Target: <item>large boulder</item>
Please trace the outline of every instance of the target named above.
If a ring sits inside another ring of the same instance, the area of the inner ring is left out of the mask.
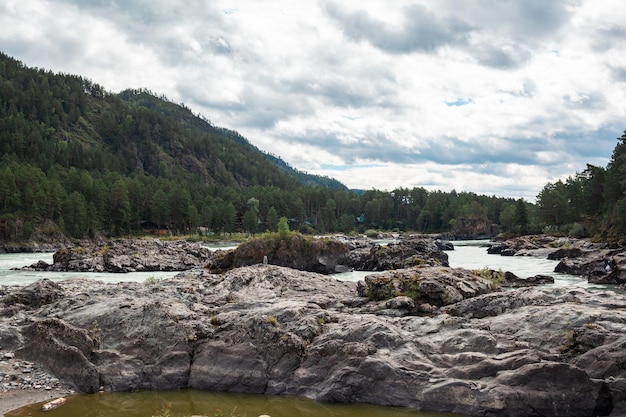
[[[365,277],[364,283],[359,283],[357,288],[359,295],[377,301],[394,299],[398,302],[397,298],[402,296],[411,298],[413,303],[405,301],[405,308],[415,313],[420,312],[432,312],[433,308],[456,303],[464,299],[474,297],[478,295],[492,292],[496,287],[493,281],[486,280],[467,270],[444,267],[434,267],[424,266],[413,268],[389,271],[379,274],[373,274]]]
[[[43,279],[23,287],[19,287],[0,299],[3,304],[7,307],[17,305],[28,308],[35,309],[58,300],[63,296],[63,290],[61,286],[48,279]]]
[[[265,262],[272,265],[283,266],[299,270],[327,274],[338,272],[345,269],[349,261],[350,244],[342,240],[330,238],[321,238],[309,237],[296,233],[290,233],[284,236],[277,234],[249,240],[240,244],[237,248],[229,251],[221,251],[214,254],[206,265],[208,269],[214,272],[224,272],[230,269],[258,264]]]
[[[96,244],[87,243],[83,246],[73,246],[61,249],[54,253],[53,258],[54,263],[49,265],[41,261],[25,269],[53,271],[104,272],[121,273],[143,271],[182,271],[203,266],[210,256],[211,251],[207,248],[195,243],[189,243],[184,241],[168,242],[163,242],[156,239],[145,240],[141,239],[122,239]]]
[[[48,318],[36,322],[28,326],[24,330],[26,342],[17,352],[18,356],[43,365],[51,371],[59,378],[66,380],[80,392],[91,393],[97,392],[99,388],[99,373],[95,364],[90,361],[92,354],[97,346],[88,331],[70,324],[62,320],[52,318]]]
[[[404,239],[396,243],[390,243],[387,245],[375,245],[366,253],[361,252],[361,256],[352,260],[352,267],[357,270],[366,271],[382,271],[406,268],[423,265],[434,265],[449,266],[448,259],[448,255],[445,253],[434,239],[426,238],[413,237]]]

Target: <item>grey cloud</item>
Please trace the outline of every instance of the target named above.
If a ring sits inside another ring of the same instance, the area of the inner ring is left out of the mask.
[[[626,67],[612,67],[611,70],[611,74],[614,81],[619,82],[626,82]]]
[[[608,160],[617,143],[617,139],[623,134],[623,125],[608,125],[600,129],[592,131],[571,133],[560,133],[554,136],[557,146],[567,150],[568,153],[572,155],[572,159],[578,160],[591,163],[595,160]]]
[[[224,12],[213,7],[210,2],[199,0],[191,0],[184,2],[161,0],[59,0],[74,6],[82,13],[88,13],[101,19],[119,28],[131,42],[149,47],[155,51],[163,61],[169,65],[174,65],[183,59],[185,53],[192,55],[193,50],[189,44],[189,38],[180,37],[183,31],[175,29],[185,27],[184,33],[189,36],[207,52],[220,54],[231,49],[226,37],[229,32],[228,26],[224,19]]]
[[[599,52],[604,52],[613,49],[618,49],[623,50],[624,46],[626,43],[626,26],[615,26],[605,29],[597,30],[590,34],[592,38],[592,45],[595,50]]]
[[[511,0],[507,1],[495,0],[468,0],[461,2],[454,0],[445,0],[443,8],[448,14],[462,18],[470,24],[473,29],[468,51],[482,65],[503,70],[519,68],[532,59],[532,51],[536,45],[544,40],[548,36],[555,36],[565,27],[571,16],[570,6],[578,4],[581,0]]]
[[[366,160],[384,163],[407,164],[416,164],[428,161],[443,165],[452,165],[465,164],[473,166],[475,171],[488,173],[491,166],[513,164],[552,167],[569,162],[581,161],[582,170],[586,162],[596,164],[607,159],[615,145],[615,140],[620,134],[619,129],[612,127],[588,132],[558,134],[550,137],[544,136],[509,138],[499,147],[495,147],[487,142],[477,144],[476,141],[468,142],[456,137],[441,137],[429,139],[418,146],[404,147],[391,142],[384,135],[376,134],[354,143],[346,143],[339,140],[335,133],[322,128],[308,131],[304,137],[282,137],[285,143],[299,143],[313,145],[341,158],[349,165],[359,160]],[[553,152],[562,156],[555,161],[546,161],[541,159],[539,155],[544,152]]]
[[[533,55],[525,48],[520,45],[494,45],[487,45],[481,48],[477,48],[474,54],[481,65],[503,70],[518,68],[528,61]]]
[[[317,98],[325,104],[338,107],[359,108],[381,106],[391,110],[398,106],[397,97],[397,81],[393,75],[384,71],[370,70],[372,71],[363,71],[350,77],[338,74],[323,74],[317,77],[302,77],[283,81],[282,86],[285,93],[296,95],[304,95]]]
[[[490,33],[523,42],[531,42],[535,39],[541,39],[560,30],[569,21],[571,14],[570,7],[579,4],[582,0],[510,0],[506,1],[498,0],[466,0],[462,2],[455,0],[445,0],[444,9],[450,13],[467,19],[476,31]]]
[[[584,109],[593,110],[591,109],[601,110],[605,108],[607,103],[605,96],[601,93],[597,92],[590,92],[585,94],[581,94],[580,96],[575,98],[568,96],[563,97],[564,107],[568,109]]]
[[[346,37],[355,41],[366,41],[379,49],[392,53],[433,52],[446,45],[462,45],[467,43],[467,38],[471,28],[459,19],[452,18],[440,19],[424,7],[420,5],[413,5],[405,8],[405,17],[403,26],[399,28],[393,27],[363,11],[348,11],[336,3],[330,1],[325,3],[326,14],[340,26]]]
[[[228,40],[221,36],[212,38],[208,40],[212,50],[217,54],[231,54],[232,50],[231,46]]]
[[[512,145],[508,144],[504,148],[496,149],[487,144],[477,145],[475,141],[470,143],[455,137],[442,137],[429,139],[418,146],[404,147],[392,142],[382,134],[373,134],[356,142],[345,143],[338,139],[335,133],[322,129],[311,129],[302,137],[283,137],[283,141],[293,143],[312,144],[343,159],[346,164],[352,164],[359,160],[365,160],[403,164],[413,164],[428,161],[446,165],[457,164],[512,163],[527,164],[536,164],[536,152],[543,149],[545,138],[527,139],[521,139]]]
[[[550,1],[540,0],[518,0],[513,2],[513,12],[511,16],[513,25],[518,32],[526,35],[535,36],[543,36],[554,32],[569,20],[570,13],[567,8],[567,2],[554,0]],[[506,7],[503,2],[496,0],[492,0],[490,6],[497,4],[501,7]],[[507,5],[512,2],[506,2]]]

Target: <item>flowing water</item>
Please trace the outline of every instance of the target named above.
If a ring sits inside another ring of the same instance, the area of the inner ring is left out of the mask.
[[[503,256],[492,254],[488,254],[486,244],[490,241],[484,240],[473,241],[453,241],[455,250],[446,252],[448,256],[450,267],[460,267],[472,270],[481,269],[485,267],[495,270],[509,271],[521,278],[526,278],[538,275],[545,275],[552,276],[555,281],[552,285],[557,287],[570,286],[576,286],[586,288],[591,290],[596,289],[602,290],[611,289],[615,289],[616,286],[589,284],[586,277],[577,276],[553,272],[559,261],[531,256]]]
[[[314,401],[296,397],[232,394],[185,390],[172,392],[110,393],[71,396],[65,405],[54,411],[46,412],[45,416],[82,417],[135,417],[166,415],[174,416],[195,415],[234,417],[254,417],[265,414],[275,417],[410,417],[456,416],[452,414],[418,412],[406,409],[352,404],[346,405],[319,403]],[[552,272],[558,262],[534,257],[505,257],[487,254],[485,245],[488,241],[456,241],[454,250],[448,252],[450,266],[471,269],[479,269],[486,267],[496,270],[510,271],[522,278],[540,274],[553,276],[555,280],[554,286],[579,286],[587,288],[607,288],[607,286],[595,286],[588,284],[584,278]],[[118,274],[15,271],[10,269],[30,265],[41,259],[52,264],[52,253],[38,254],[0,254],[0,285],[27,285],[39,279],[46,278],[57,281],[73,277],[86,277],[112,283],[123,281],[145,281],[148,277],[165,278],[173,276],[177,272],[157,272]],[[7,417],[21,417],[42,415],[40,403],[6,414]],[[359,281],[372,272],[354,271],[334,276],[340,280]]]

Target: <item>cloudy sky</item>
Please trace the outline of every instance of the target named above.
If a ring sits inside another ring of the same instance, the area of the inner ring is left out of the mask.
[[[265,152],[276,154],[301,171],[335,177],[351,188],[391,190],[398,187],[467,191],[533,200],[544,185],[584,170],[587,163],[605,166],[626,125],[626,2],[617,0],[195,0],[4,0],[0,1],[0,50],[32,66],[85,76],[114,92],[142,86],[185,105],[220,126],[236,130]]]

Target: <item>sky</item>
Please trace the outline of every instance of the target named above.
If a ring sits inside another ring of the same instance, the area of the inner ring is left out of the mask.
[[[261,150],[278,156],[300,171],[336,178],[351,188],[387,190],[418,187],[448,192],[452,190],[524,199],[532,202],[545,185],[583,171],[587,163],[605,167],[619,138],[626,129],[626,2],[617,0],[197,0],[4,0],[0,1],[0,50],[29,66],[86,77],[115,93],[128,88],[145,88],[188,107],[218,126],[236,130]]]

